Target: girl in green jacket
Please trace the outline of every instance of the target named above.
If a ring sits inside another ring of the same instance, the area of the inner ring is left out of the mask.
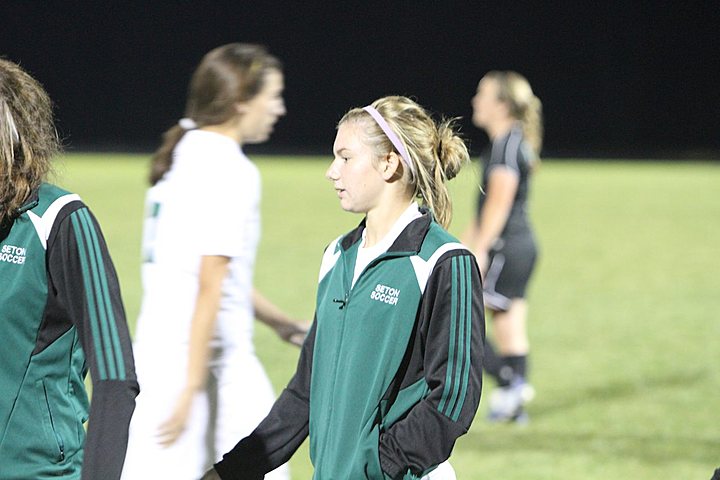
[[[128,428],[138,390],[130,339],[116,273],[97,220],[78,196],[45,182],[53,158],[60,150],[52,116],[52,104],[42,86],[16,64],[0,58],[0,325],[3,343],[0,358],[0,480],[84,479],[118,480],[126,454]],[[93,387],[92,403],[89,403],[84,381],[89,370]],[[89,419],[87,433],[83,424]]]
[[[451,219],[450,195],[445,185],[468,159],[467,147],[454,131],[450,121],[435,122],[423,108],[407,97],[384,97],[363,108],[351,109],[340,121],[334,147],[334,159],[326,173],[344,210],[365,216],[356,229],[335,239],[326,249],[320,269],[315,320],[302,349],[296,373],[264,421],[206,474],[203,479],[257,479],[288,459],[308,435],[315,480],[360,479],[413,479],[454,480],[455,473],[447,461],[457,438],[468,431],[480,401],[484,326],[481,277],[473,254],[445,230]]]

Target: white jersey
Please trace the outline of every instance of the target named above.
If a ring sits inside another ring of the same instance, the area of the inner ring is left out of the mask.
[[[186,132],[175,148],[172,167],[147,194],[147,215],[144,228],[142,272],[144,295],[135,335],[134,350],[140,392],[131,424],[123,480],[142,480],[149,478],[197,479],[241,438],[247,436],[270,411],[275,397],[270,383],[253,350],[252,335],[254,318],[252,302],[252,280],[257,246],[260,234],[260,180],[258,171],[232,139],[212,132],[194,130]],[[158,442],[157,432],[186,386],[190,326],[197,298],[201,257],[212,255],[230,257],[229,272],[222,286],[222,296],[208,368],[208,384],[196,394],[183,433],[173,445],[166,447]],[[282,466],[266,479],[289,480],[288,466]]]
[[[229,273],[223,284],[214,346],[240,346],[252,350],[253,313],[252,300],[252,281],[256,252],[260,234],[260,177],[256,166],[245,156],[236,142],[220,134],[199,130],[188,131],[175,148],[172,167],[160,181],[148,191],[146,202],[147,214],[144,227],[142,276],[144,293],[136,334],[136,342],[172,342],[180,346],[188,344],[190,325],[198,289],[198,278],[201,256],[216,255],[230,257]]]

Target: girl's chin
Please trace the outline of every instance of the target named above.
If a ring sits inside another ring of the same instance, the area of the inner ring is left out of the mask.
[[[343,199],[340,199],[340,205],[343,210],[347,212],[354,213],[362,213],[351,204]]]

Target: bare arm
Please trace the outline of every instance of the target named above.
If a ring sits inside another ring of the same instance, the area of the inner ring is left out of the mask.
[[[464,239],[478,259],[478,263],[483,273],[487,270],[487,253],[502,232],[511,210],[519,182],[518,174],[514,171],[504,168],[494,168],[489,177],[488,181],[486,199],[483,205],[481,216],[477,219],[471,231]]]
[[[275,330],[277,334],[287,342],[300,346],[303,342],[308,330],[308,326],[295,322],[256,289],[253,289],[253,295],[252,299],[256,318]]]
[[[186,386],[177,401],[173,413],[169,419],[161,425],[159,433],[160,442],[165,445],[169,445],[175,442],[184,429],[191,407],[194,396],[205,384],[208,372],[207,366],[210,348],[210,341],[214,331],[216,319],[219,308],[223,281],[226,276],[230,259],[223,256],[204,256],[200,258],[199,287],[191,324],[189,353]]]

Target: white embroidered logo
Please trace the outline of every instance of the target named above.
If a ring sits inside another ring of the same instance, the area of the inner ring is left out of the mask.
[[[24,264],[26,257],[26,248],[6,244],[2,246],[2,248],[0,251],[0,262],[12,263],[20,265]]]
[[[400,291],[399,289],[380,284],[377,284],[374,290],[370,293],[370,298],[377,301],[383,302],[390,305],[396,305],[398,301],[399,297]]]

